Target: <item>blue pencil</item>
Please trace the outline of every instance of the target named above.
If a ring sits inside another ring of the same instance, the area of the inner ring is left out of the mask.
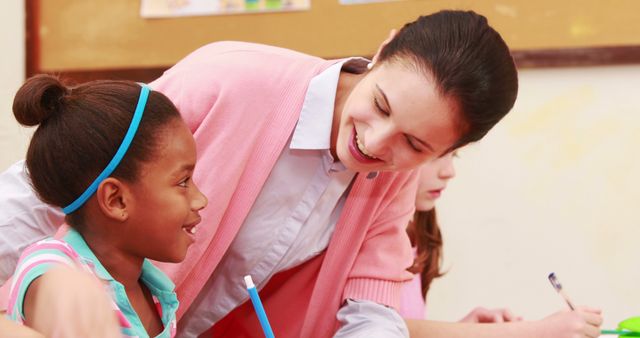
[[[244,276],[245,283],[253,305],[263,330],[266,338],[275,338],[274,334],[270,325],[266,314],[264,308],[260,299],[257,291],[250,275]]]

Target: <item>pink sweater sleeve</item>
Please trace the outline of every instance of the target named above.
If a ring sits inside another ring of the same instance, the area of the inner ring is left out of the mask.
[[[346,283],[343,298],[371,300],[394,308],[399,310],[401,290],[405,283],[412,279],[413,275],[406,270],[412,263],[413,257],[411,246],[406,230],[406,225],[414,210],[416,175],[412,173],[393,197],[375,211],[376,215],[366,234],[364,241],[359,251]]]

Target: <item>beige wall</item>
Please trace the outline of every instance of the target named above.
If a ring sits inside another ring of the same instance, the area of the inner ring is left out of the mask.
[[[24,80],[25,58],[25,28],[24,0],[13,0],[9,1],[0,1],[0,44],[2,48],[2,55],[0,65],[0,109],[0,153],[0,170],[3,170],[16,160],[23,157],[26,150],[26,145],[31,131],[19,127],[13,116],[11,108],[14,95],[17,90]]]
[[[551,271],[556,273],[575,303],[599,306],[605,310],[605,324],[612,328],[623,318],[639,315],[640,293],[637,286],[640,282],[638,240],[640,236],[640,215],[637,211],[640,200],[640,91],[640,65],[571,69],[525,70],[520,73],[521,90],[514,110],[480,143],[463,150],[456,161],[458,177],[453,180],[439,204],[440,217],[445,239],[445,268],[449,271],[446,276],[435,282],[428,301],[428,315],[435,319],[457,319],[475,305],[508,306],[530,319],[539,318],[565,306],[546,278]]]

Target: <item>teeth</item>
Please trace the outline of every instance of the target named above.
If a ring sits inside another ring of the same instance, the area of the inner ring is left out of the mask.
[[[194,226],[195,227],[187,228],[183,228],[184,231],[191,234],[195,234],[196,232],[196,227]]]
[[[355,136],[357,145],[359,150],[365,155],[373,159],[377,159],[376,157],[371,155],[366,151],[364,146],[360,140],[357,134]]]

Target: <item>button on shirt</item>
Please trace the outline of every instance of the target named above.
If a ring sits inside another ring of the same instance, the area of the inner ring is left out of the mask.
[[[336,91],[341,69],[359,73],[364,72],[367,60],[358,57],[334,65],[311,79],[298,122],[288,145],[281,154],[241,228],[224,257],[186,314],[179,322],[180,332],[179,337],[194,337],[207,330],[214,323],[249,298],[243,282],[243,276],[250,274],[258,288],[263,287],[274,274],[296,266],[314,257],[326,249],[343,206],[348,188],[355,174],[333,158],[330,152],[330,140]]]

